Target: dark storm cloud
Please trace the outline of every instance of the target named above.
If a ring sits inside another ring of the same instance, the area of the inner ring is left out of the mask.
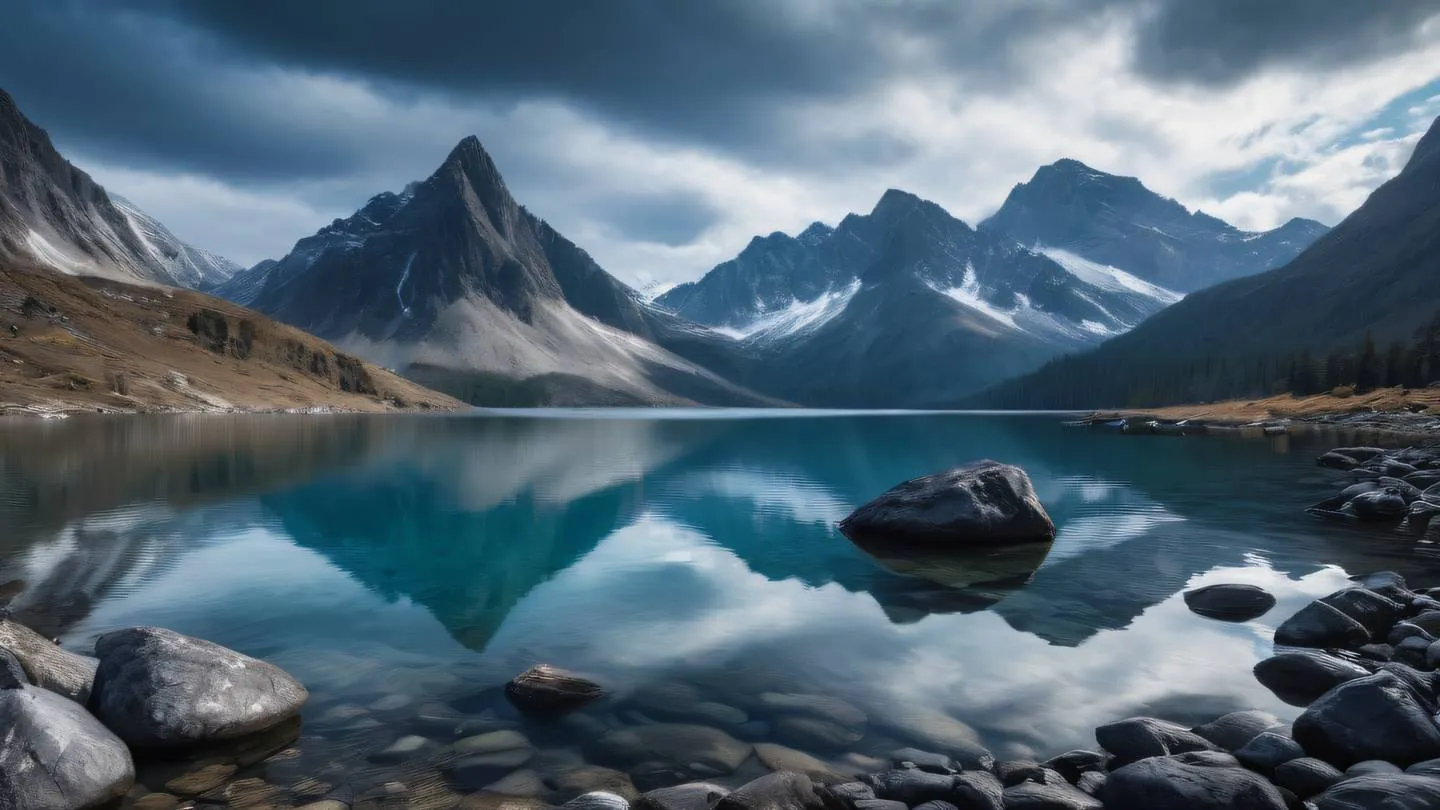
[[[1233,84],[1266,67],[1282,65],[1331,69],[1367,62],[1378,57],[1404,52],[1418,45],[1421,24],[1440,13],[1440,0],[1165,0],[1146,15],[1136,43],[1135,62],[1142,75],[1162,80],[1217,86]]]

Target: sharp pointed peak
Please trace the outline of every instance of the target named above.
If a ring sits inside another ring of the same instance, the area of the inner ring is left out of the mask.
[[[1440,117],[1437,117],[1430,127],[1417,143],[1405,168],[1407,169],[1430,157],[1440,154]]]
[[[493,161],[485,150],[478,137],[472,134],[461,139],[448,155],[445,161],[445,165],[457,165],[465,167],[476,165],[484,165],[493,167]]]

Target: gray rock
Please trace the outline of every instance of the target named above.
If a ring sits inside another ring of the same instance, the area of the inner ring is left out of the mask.
[[[142,627],[110,632],[95,642],[99,663],[90,705],[99,719],[132,747],[162,748],[241,738],[273,727],[298,713],[309,696],[304,687],[281,669],[213,643],[163,629]]]
[[[1351,661],[1319,651],[1299,650],[1284,652],[1263,660],[1254,666],[1253,672],[1258,681],[1286,703],[1297,706],[1307,706],[1324,694],[1342,683],[1369,675],[1370,671]]]
[[[0,808],[20,810],[72,810],[104,804],[124,795],[132,787],[136,771],[127,746],[77,703],[48,690],[31,686],[0,689]]]
[[[1253,620],[1265,614],[1276,604],[1275,597],[1257,586],[1245,584],[1216,584],[1185,592],[1183,598],[1190,610],[1202,616],[1224,621],[1241,622]]]
[[[1287,788],[1302,799],[1307,799],[1324,791],[1345,778],[1345,774],[1324,761],[1310,757],[1303,757],[1282,764],[1275,769],[1272,780],[1278,786]]]
[[[1327,604],[1364,626],[1372,639],[1383,639],[1394,624],[1402,619],[1407,612],[1406,603],[1394,601],[1367,589],[1357,587],[1345,589],[1321,598],[1320,602]]]
[[[98,663],[95,659],[69,652],[20,623],[0,614],[0,648],[8,650],[17,658],[30,683],[84,704],[88,702]]]
[[[17,658],[8,649],[0,648],[0,689],[17,689],[31,685],[31,681]]]
[[[562,810],[630,810],[630,802],[618,795],[601,791],[594,791],[571,799],[562,805]]]
[[[968,546],[1052,541],[1056,528],[1037,498],[1028,476],[1019,467],[986,460],[951,470],[903,482],[854,511],[839,524],[839,529],[855,542],[876,541],[915,545]]]
[[[1411,624],[1424,630],[1432,636],[1440,636],[1440,610],[1425,610],[1406,620]]]
[[[435,748],[435,743],[427,738],[416,735],[408,735],[399,738],[392,742],[388,747],[372,753],[369,757],[372,761],[382,763],[399,763],[418,756],[422,752]]]
[[[1420,775],[1403,774],[1383,776],[1366,776],[1346,780],[1333,786],[1314,799],[1315,810],[1433,810],[1440,807],[1440,778]]]
[[[771,743],[755,743],[754,750],[757,758],[767,768],[772,771],[789,771],[803,774],[820,784],[844,783],[848,779],[840,774],[836,768],[804,752]]]
[[[1351,499],[1342,507],[1342,511],[1352,515],[1360,520],[1370,522],[1397,522],[1405,517],[1408,511],[1408,503],[1401,491],[1394,487],[1387,487],[1381,490],[1363,493]]]
[[[1332,450],[1321,455],[1317,460],[1317,464],[1322,467],[1341,470],[1353,470],[1361,464],[1359,460],[1338,450]]]
[[[1257,735],[1282,724],[1280,719],[1271,713],[1257,710],[1248,710],[1229,713],[1211,722],[1195,727],[1192,731],[1225,751],[1234,752],[1242,747]]]
[[[775,772],[746,784],[723,798],[716,804],[716,810],[823,810],[823,805],[811,780],[803,775],[790,772]]]
[[[1055,770],[1071,783],[1075,785],[1084,773],[1104,770],[1108,757],[1103,753],[1085,750],[1072,750],[1061,754],[1048,760],[1044,763],[1045,767]]]
[[[532,747],[528,738],[523,734],[514,730],[500,730],[464,738],[453,743],[453,748],[457,754],[466,755],[488,754],[519,749],[527,749]]]
[[[1195,733],[1177,724],[1153,718],[1134,717],[1101,726],[1096,729],[1096,738],[1102,748],[1113,755],[1112,769],[1146,758],[1195,751],[1218,750],[1214,744]]]
[[[953,787],[950,801],[958,807],[967,810],[1001,810],[1004,806],[1004,796],[1003,787],[995,776],[985,771],[965,771],[953,777]]]
[[[1108,777],[1107,772],[1095,771],[1092,771],[1081,774],[1076,783],[1076,787],[1085,792],[1093,796],[1099,796],[1103,789]]]
[[[553,800],[562,802],[585,794],[601,792],[620,796],[628,802],[636,801],[641,795],[628,774],[616,770],[590,765],[580,765],[566,769],[551,780],[547,780],[554,791]]]
[[[858,802],[877,798],[871,786],[862,782],[854,781],[823,786],[819,787],[817,791],[826,810],[853,810]]]
[[[1356,763],[1345,770],[1345,779],[1369,775],[1391,775],[1405,773],[1404,769],[1392,763],[1379,760],[1370,760]]]
[[[599,685],[580,676],[542,663],[517,676],[506,685],[505,693],[508,700],[521,712],[538,715],[557,715],[574,711],[604,696],[604,691]]]
[[[908,806],[901,802],[876,798],[874,799],[862,800],[856,803],[856,810],[909,810]]]
[[[1391,645],[1384,643],[1373,643],[1360,646],[1356,651],[1361,657],[1371,661],[1382,662],[1391,660],[1394,656],[1394,649]]]
[[[635,810],[711,810],[731,791],[727,788],[709,783],[699,782],[661,788],[644,793],[634,804]],[[848,810],[848,808],[835,808],[832,810]]]
[[[895,767],[902,768],[908,763],[920,770],[938,774],[952,774],[959,770],[953,760],[948,756],[941,754],[926,752],[913,748],[903,748],[891,753],[891,760]]]
[[[1258,774],[1203,757],[1180,755],[1144,759],[1111,771],[1099,796],[1107,810],[1158,810],[1162,808],[1184,808],[1188,810],[1284,810],[1287,804],[1275,787]]]
[[[1243,747],[1235,752],[1235,757],[1246,767],[1265,775],[1272,774],[1277,767],[1286,762],[1306,756],[1306,750],[1292,738],[1273,732],[1264,732],[1253,739]]]
[[[1405,773],[1425,775],[1440,777],[1440,758],[1415,763],[1405,769]]]
[[[1054,784],[1042,784],[1034,782],[1027,782],[1007,788],[1003,791],[1004,810],[1101,810],[1104,806],[1100,800],[1065,782],[1061,781]]]
[[[1311,755],[1343,768],[1364,760],[1381,759],[1403,766],[1440,756],[1440,729],[1433,720],[1434,706],[1422,701],[1412,688],[1394,672],[1384,671],[1342,684],[1317,700],[1294,723],[1294,738]]]
[[[1314,601],[1283,622],[1275,631],[1274,644],[1296,647],[1331,648],[1354,648],[1371,641],[1370,632],[1360,623],[1324,602]]]
[[[831,696],[771,692],[761,693],[759,700],[762,707],[778,713],[801,714],[826,720],[841,726],[854,727],[864,726],[868,719],[865,713],[848,702]]]
[[[902,802],[909,806],[914,806],[931,800],[949,800],[955,786],[954,778],[947,775],[935,774],[913,769],[897,770],[899,769],[865,777],[863,781],[870,784],[878,798]]]

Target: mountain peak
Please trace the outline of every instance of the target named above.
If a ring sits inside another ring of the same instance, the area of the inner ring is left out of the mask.
[[[1406,165],[1407,170],[1412,166],[1417,166],[1422,161],[1432,156],[1440,154],[1440,117],[1436,118],[1427,132],[1416,145],[1409,160]]]
[[[834,229],[822,222],[816,221],[810,225],[798,235],[797,240],[808,245],[814,245],[819,243],[830,237],[834,233]]]
[[[486,151],[477,136],[472,134],[461,139],[448,155],[442,167],[457,167],[465,170],[480,169],[495,172],[495,164]]]

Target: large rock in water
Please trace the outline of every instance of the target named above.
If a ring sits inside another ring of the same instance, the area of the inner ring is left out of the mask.
[[[25,626],[7,617],[0,610],[0,648],[8,650],[16,657],[31,683],[81,703],[88,702],[97,665],[94,659],[69,652]]]
[[[543,664],[531,668],[508,683],[505,690],[506,698],[519,710],[526,713],[540,715],[557,715],[576,710],[602,697],[605,693],[599,685],[579,676],[549,665]]]
[[[1325,648],[1355,648],[1371,641],[1371,633],[1360,623],[1331,605],[1321,601],[1313,601],[1282,623],[1275,631],[1274,644],[1283,646]]]
[[[1218,746],[1188,729],[1175,723],[1148,717],[1134,717],[1097,727],[1095,734],[1101,747],[1114,756],[1111,767],[1116,768],[1142,759],[1189,752],[1206,751],[1219,751]]]
[[[956,546],[1012,544],[1053,541],[1055,526],[1039,501],[1028,476],[1019,467],[985,460],[944,472],[904,481],[856,510],[839,523],[839,529],[855,542],[883,542],[919,546]]]
[[[1440,729],[1434,718],[1435,706],[1416,692],[1413,686],[1391,671],[1381,671],[1369,676],[1349,681],[1335,688],[1313,703],[1294,723],[1293,736],[1308,754],[1342,769],[1367,760],[1384,760],[1403,767],[1440,756]]]
[[[1276,600],[1272,595],[1257,586],[1245,584],[1216,584],[1185,592],[1183,598],[1190,610],[1202,616],[1224,621],[1243,622],[1258,618],[1275,606]]]
[[[1342,683],[1369,675],[1370,671],[1354,662],[1316,650],[1298,650],[1278,654],[1257,663],[1252,670],[1258,681],[1285,702],[1295,706],[1307,706],[1324,694]]]
[[[126,745],[77,703],[45,689],[28,686],[0,690],[0,808],[23,810],[73,810],[105,804],[125,794],[134,783],[134,765]]]
[[[239,738],[271,728],[298,713],[309,696],[304,687],[281,669],[216,644],[163,629],[140,626],[103,635],[95,644],[100,661],[90,706],[99,719],[129,744],[138,748],[169,748]]]

